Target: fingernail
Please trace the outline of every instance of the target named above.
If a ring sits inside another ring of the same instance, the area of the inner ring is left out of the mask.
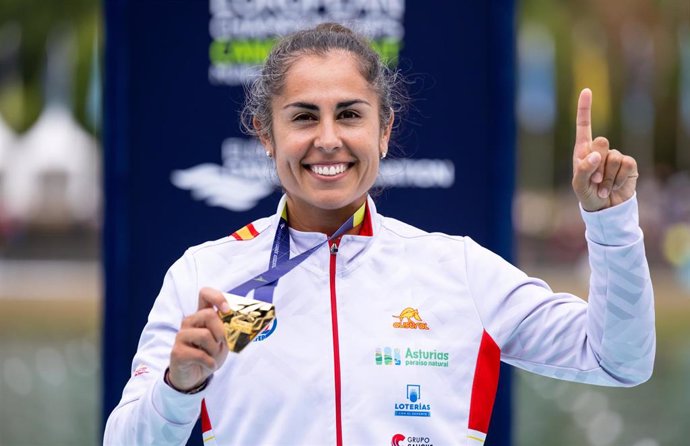
[[[589,154],[587,158],[590,163],[595,164],[599,162],[600,158],[601,155],[597,152],[593,152]]]
[[[223,313],[227,313],[230,311],[230,307],[228,303],[227,302],[223,302],[220,307],[220,309]]]
[[[600,183],[602,181],[603,177],[602,173],[600,172],[595,172],[592,176],[592,181],[596,183]]]
[[[609,192],[608,188],[603,188],[599,190],[598,194],[600,198],[607,198],[609,194]]]

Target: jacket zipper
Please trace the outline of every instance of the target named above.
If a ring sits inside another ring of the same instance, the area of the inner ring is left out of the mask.
[[[335,284],[336,274],[336,262],[340,238],[330,243],[330,260],[329,273],[331,308],[332,331],[334,367],[335,404],[336,446],[342,446],[341,396],[341,380],[338,326],[336,292]]]

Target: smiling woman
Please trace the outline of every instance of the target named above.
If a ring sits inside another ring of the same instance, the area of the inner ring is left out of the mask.
[[[541,375],[600,385],[633,386],[651,376],[655,347],[653,296],[637,214],[635,160],[609,148],[606,138],[592,139],[590,117],[592,94],[588,89],[581,93],[573,158],[573,186],[586,224],[592,274],[589,303],[571,294],[553,292],[544,282],[528,276],[467,237],[427,232],[379,214],[368,192],[378,177],[380,159],[386,155],[395,117],[394,78],[364,40],[339,24],[326,24],[287,36],[277,44],[249,93],[243,121],[273,159],[285,193],[274,215],[254,221],[231,236],[191,248],[170,268],[143,333],[122,400],[107,422],[105,444],[184,444],[200,415],[205,445],[341,444],[482,444],[488,432],[501,360]],[[411,404],[399,402],[406,389]],[[420,436],[403,436],[403,430]]]
[[[287,196],[287,211],[293,228],[332,234],[365,200],[378,175],[379,159],[386,156],[399,95],[394,77],[366,40],[341,25],[329,23],[289,36],[279,42],[268,57],[261,75],[252,86],[243,115],[245,126],[250,133],[258,136],[270,156],[275,158],[277,173]]]
[[[255,123],[261,136],[261,141],[275,160],[278,176],[286,192],[288,217],[294,229],[331,234],[365,202],[367,193],[374,183],[378,174],[379,160],[387,151],[393,119],[393,113],[383,129],[378,119],[380,104],[376,93],[359,72],[356,58],[345,51],[333,51],[323,56],[315,55],[304,56],[293,64],[287,74],[283,91],[271,102],[274,112],[271,135],[261,132],[260,121]]]

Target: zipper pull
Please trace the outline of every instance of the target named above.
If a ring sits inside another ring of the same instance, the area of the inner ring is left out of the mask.
[[[331,255],[336,255],[338,252],[338,246],[337,242],[334,241],[331,245],[330,250]]]

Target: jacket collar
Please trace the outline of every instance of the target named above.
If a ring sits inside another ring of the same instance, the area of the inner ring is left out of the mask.
[[[367,204],[364,219],[358,235],[356,236],[373,236],[375,232],[375,225],[378,215],[375,204],[372,198],[368,194],[367,199]],[[279,224],[281,216],[286,213],[287,197],[284,193],[277,206],[276,212],[272,218],[272,226]],[[307,235],[307,232],[296,231],[292,229],[290,231],[300,232]],[[325,235],[321,233],[312,233],[315,234],[322,234],[325,238]]]
[[[374,201],[369,195],[367,198],[367,208],[362,226],[358,235],[343,235],[339,244],[338,257],[343,261],[344,268],[347,269],[355,265],[352,262],[367,250],[373,242],[379,230],[381,222]],[[296,255],[309,249],[315,245],[322,242],[327,238],[325,234],[317,232],[306,232],[300,231],[290,228],[290,245],[291,257]],[[272,222],[271,227],[276,228],[280,221],[281,215],[286,211],[287,195],[283,195],[277,206],[276,212],[272,218]],[[324,246],[316,253],[310,257],[323,257],[317,254],[322,250],[328,250],[328,246]],[[308,269],[313,262],[308,260],[302,264]]]

